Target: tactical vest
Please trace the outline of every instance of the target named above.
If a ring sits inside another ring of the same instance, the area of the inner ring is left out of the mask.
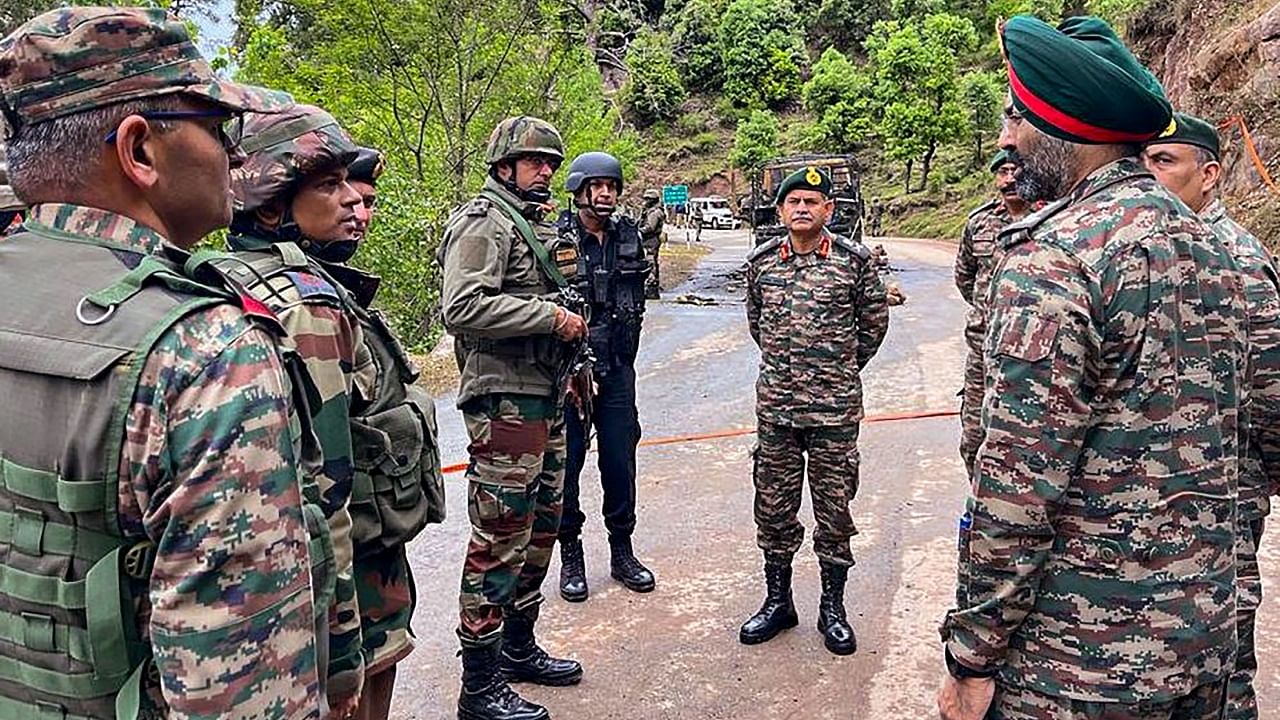
[[[142,709],[144,678],[154,674],[150,646],[139,634],[136,600],[147,596],[155,546],[146,537],[124,536],[118,517],[119,474],[126,421],[145,361],[158,339],[176,323],[194,312],[230,301],[230,293],[194,282],[178,260],[146,255],[134,270],[127,270],[111,250],[83,238],[34,227],[0,242],[0,303],[0,396],[6,400],[0,419],[0,717],[79,719],[135,718]]]
[[[337,291],[344,310],[357,318],[365,334],[365,341],[379,370],[376,397],[351,420],[354,477],[349,509],[353,521],[352,536],[356,559],[409,541],[431,522],[443,522],[445,512],[444,489],[433,400],[413,385],[418,375],[379,312],[364,309],[344,286],[292,242],[273,243],[269,250],[238,252],[239,262],[223,262],[222,267],[235,282],[264,303],[278,303],[281,299],[273,289],[273,281],[287,272],[303,270],[323,277]]]
[[[419,375],[380,312],[353,304],[378,371],[374,397],[351,418],[355,476],[350,510],[353,522],[352,535],[357,560],[400,545],[416,537],[427,524],[445,520],[445,491],[438,442],[438,430],[433,399],[415,384]]]
[[[601,246],[602,262],[596,264],[585,250],[579,252],[576,282],[590,306],[588,341],[592,349],[597,374],[606,374],[611,370],[634,362],[638,349],[640,333],[645,306],[644,283],[652,269],[644,251],[638,227],[627,217],[618,217],[613,222],[617,233]],[[556,224],[561,236],[578,243],[581,231],[576,215],[565,211]]]

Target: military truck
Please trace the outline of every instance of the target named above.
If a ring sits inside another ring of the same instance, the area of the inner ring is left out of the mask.
[[[810,166],[817,167],[829,173],[833,181],[833,193],[836,205],[832,218],[828,221],[828,230],[855,239],[861,239],[863,209],[858,164],[853,155],[827,155],[801,154],[777,158],[764,164],[752,178],[749,206],[745,213],[749,219],[754,243],[759,244],[786,232],[777,214],[775,201],[777,190],[783,179],[797,170]]]

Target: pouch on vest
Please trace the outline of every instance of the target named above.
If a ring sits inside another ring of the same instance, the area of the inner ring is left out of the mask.
[[[407,400],[381,412],[352,420],[355,475],[355,488],[352,495],[353,540],[359,558],[405,543],[415,537],[429,523],[443,522],[445,515],[445,493],[440,459],[437,448],[437,426],[433,401],[416,387],[409,386]]]

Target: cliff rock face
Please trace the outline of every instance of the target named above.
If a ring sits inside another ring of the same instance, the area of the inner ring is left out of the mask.
[[[1280,0],[1157,0],[1128,27],[1128,37],[1137,52],[1162,81],[1175,107],[1219,123],[1236,116],[1243,118],[1252,133],[1259,155],[1278,183],[1280,178]],[[1245,149],[1239,129],[1232,128],[1223,132],[1225,179],[1221,187],[1236,215],[1275,250],[1280,243],[1280,197],[1267,189]]]

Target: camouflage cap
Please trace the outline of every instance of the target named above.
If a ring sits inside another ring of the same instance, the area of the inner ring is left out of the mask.
[[[355,159],[358,148],[332,115],[317,107],[299,104],[279,114],[251,114],[246,117],[240,149],[247,156],[242,165],[232,170],[232,188],[236,198],[235,209],[241,212],[252,211],[265,206],[293,189],[298,182],[317,170],[336,166],[345,167]]]
[[[98,7],[74,7],[51,10],[25,23],[0,42],[0,96],[11,136],[20,132],[23,126],[122,102],[179,93],[195,96],[234,111],[274,112],[293,104],[286,93],[232,83],[218,79],[190,38],[184,24],[161,9]]]
[[[546,121],[529,116],[520,116],[505,119],[496,126],[489,139],[486,154],[486,164],[490,165],[527,153],[539,153],[563,159],[564,155],[563,141],[557,129]]]

